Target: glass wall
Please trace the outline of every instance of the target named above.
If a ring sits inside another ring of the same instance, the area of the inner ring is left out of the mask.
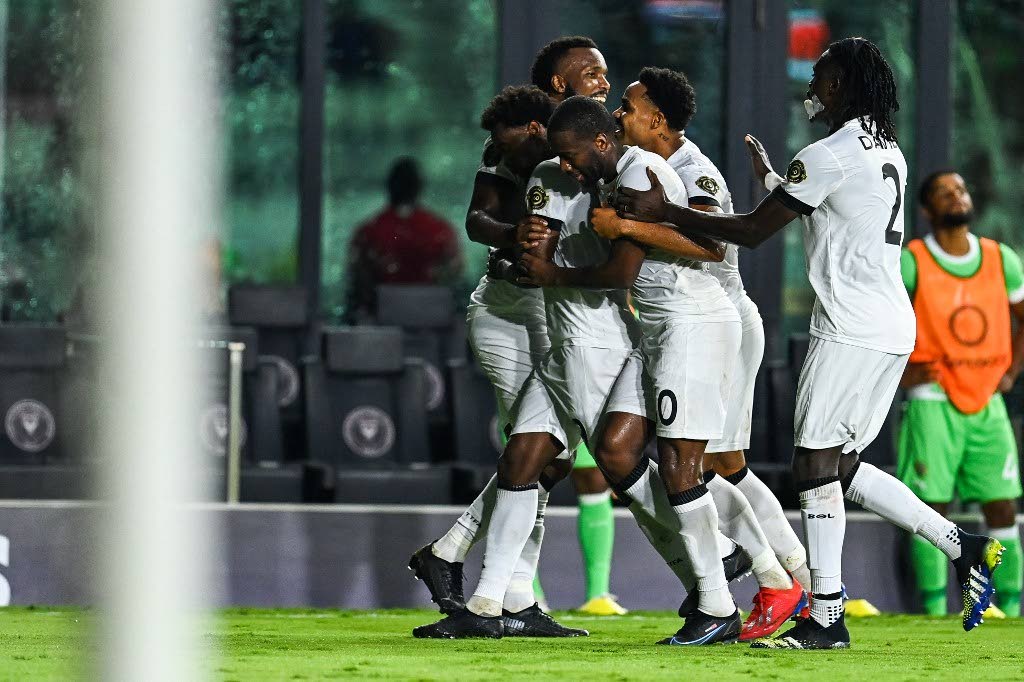
[[[1024,213],[1024,125],[1020,113],[1024,108],[1024,91],[1017,84],[1021,69],[1021,40],[1024,35],[1024,0],[961,0],[956,4],[955,45],[952,53],[954,97],[952,156],[954,165],[963,175],[971,191],[978,217],[973,228],[977,233],[1003,241],[1020,250],[1024,247],[1024,231],[1021,226]]]
[[[698,110],[686,133],[718,166],[723,163],[723,103],[726,81],[725,58],[725,2],[720,0],[694,2],[683,0],[558,0],[559,31],[563,34],[580,34],[593,37],[607,60],[612,91],[608,100],[610,108],[616,108],[622,93],[644,66],[659,66],[684,71],[696,90]]]
[[[3,200],[0,218],[0,277],[3,319],[18,321],[52,321],[65,316],[83,285],[84,257],[91,243],[84,197],[88,195],[78,163],[88,127],[81,114],[86,76],[82,4],[79,0],[40,0],[33,2],[1,3],[0,8],[0,33],[6,37],[1,70],[5,74],[2,184]]]
[[[784,167],[800,149],[828,133],[822,125],[808,123],[802,103],[814,63],[830,42],[850,36],[863,36],[875,43],[889,62],[895,75],[901,107],[896,117],[900,146],[911,168],[907,188],[915,188],[914,153],[914,115],[916,88],[914,47],[916,3],[911,0],[888,2],[883,12],[875,5],[852,3],[845,0],[787,0],[789,15],[788,60],[787,64],[790,108],[787,135],[787,159],[772,160],[776,167]],[[785,231],[781,328],[784,341],[791,333],[806,333],[813,299],[805,268],[802,231],[792,226]]]
[[[328,4],[323,249],[321,302],[329,318],[343,316],[345,303],[346,254],[354,229],[386,206],[385,179],[395,159],[409,155],[417,160],[425,177],[421,205],[450,222],[463,240],[465,274],[458,287],[466,292],[485,267],[485,248],[465,239],[464,220],[486,133],[479,126],[479,115],[497,89],[498,31],[497,0],[331,0]]]
[[[223,249],[225,274],[228,280],[279,283],[295,281],[297,271],[296,251],[299,218],[298,175],[300,89],[298,67],[301,53],[300,34],[302,15],[300,4],[289,0],[222,0],[221,29],[226,50],[225,117],[224,122],[227,195],[225,199],[227,239]]]

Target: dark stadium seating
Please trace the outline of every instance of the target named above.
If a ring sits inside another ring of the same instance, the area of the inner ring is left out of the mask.
[[[228,294],[228,314],[232,325],[253,327],[257,330],[261,359],[277,368],[278,405],[281,413],[284,455],[287,460],[299,455],[305,450],[304,409],[300,360],[308,354],[316,352],[317,337],[315,324],[310,319],[307,290],[299,286],[239,284],[231,287]]]
[[[307,357],[303,363],[307,406],[307,439],[311,459],[343,469],[362,468],[386,468],[428,462],[427,437],[427,420],[424,397],[425,379],[422,361],[404,357],[401,329],[382,327],[324,328],[322,358]]]
[[[66,363],[66,332],[61,326],[0,325],[0,415],[4,432],[0,438],[0,464],[32,464],[61,463],[64,459],[65,436],[63,422],[65,411],[60,388],[61,377]]]
[[[478,465],[493,470],[496,459],[503,450],[497,404],[491,384],[475,362],[466,360],[454,360],[449,363],[449,370],[453,409],[455,458],[457,464]]]

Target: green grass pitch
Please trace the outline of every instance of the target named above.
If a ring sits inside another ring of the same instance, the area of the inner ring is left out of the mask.
[[[1024,620],[989,621],[972,633],[963,633],[958,618],[931,618],[919,616],[888,616],[850,621],[854,649],[841,652],[792,652],[758,651],[741,644],[693,649],[654,646],[654,641],[675,631],[680,621],[668,613],[641,613],[607,619],[558,614],[566,622],[591,629],[592,637],[572,640],[529,639],[438,641],[412,639],[411,628],[437,618],[436,612],[403,610],[367,611],[234,609],[218,613],[208,641],[213,646],[213,680],[318,680],[341,679],[423,680],[615,680],[692,679],[738,680],[749,679],[798,680],[1024,680]],[[80,609],[0,608],[0,680],[61,680],[73,677],[77,666],[88,666],[92,658],[91,613]]]

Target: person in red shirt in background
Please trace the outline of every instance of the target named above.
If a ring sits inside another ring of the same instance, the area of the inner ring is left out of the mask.
[[[444,219],[418,205],[423,183],[419,165],[412,157],[402,157],[394,163],[389,173],[387,183],[389,203],[386,209],[356,229],[349,248],[347,314],[351,322],[364,321],[375,314],[376,288],[380,284],[441,285],[457,283],[461,279],[463,266],[459,239],[451,225]]]

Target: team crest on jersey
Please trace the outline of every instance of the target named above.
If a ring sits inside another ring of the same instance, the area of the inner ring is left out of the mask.
[[[717,194],[719,190],[719,185],[714,179],[708,176],[701,176],[695,181],[696,186],[706,192],[711,196],[713,196]]]
[[[802,161],[798,160],[793,160],[789,166],[787,173],[787,180],[792,183],[799,183],[803,181],[807,178],[807,174],[806,169]]]
[[[549,194],[542,186],[536,185],[529,190],[527,194],[527,204],[529,209],[535,211],[540,209],[546,206],[549,200]]]

